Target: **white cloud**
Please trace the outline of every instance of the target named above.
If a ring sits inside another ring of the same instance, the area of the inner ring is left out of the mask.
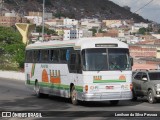
[[[153,0],[153,1],[142,9],[137,12],[137,14],[139,14],[145,18],[151,20],[155,21],[159,23],[160,23],[160,17],[156,17],[159,16],[160,16],[160,1],[158,0]],[[112,1],[117,4],[121,6],[128,6],[130,7],[132,12],[135,12],[136,11],[151,1],[152,0],[109,0]]]

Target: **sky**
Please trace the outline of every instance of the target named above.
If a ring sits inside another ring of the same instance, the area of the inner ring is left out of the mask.
[[[160,23],[160,0],[110,0],[111,1],[121,6],[129,6],[131,8],[131,12],[135,12],[136,11],[142,7],[144,6],[146,7],[143,8],[137,12],[136,13],[143,17],[143,18],[154,21],[158,23]],[[150,2],[151,1],[152,1],[151,3],[146,6],[144,5],[146,5],[146,4]]]

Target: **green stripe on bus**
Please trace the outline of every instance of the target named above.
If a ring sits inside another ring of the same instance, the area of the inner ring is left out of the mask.
[[[83,92],[83,86],[75,86],[75,89],[80,92]]]
[[[58,89],[70,90],[70,86],[69,85],[59,84],[55,84],[42,82],[38,82],[38,84],[42,87],[48,87]],[[81,86],[75,86],[76,90],[80,92],[83,92],[83,87]],[[31,85],[35,85],[35,81],[30,81],[29,84]]]
[[[121,82],[126,82],[126,80],[94,80],[93,83],[108,83]]]

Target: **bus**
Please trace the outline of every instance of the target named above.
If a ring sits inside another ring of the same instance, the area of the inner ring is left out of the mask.
[[[37,97],[41,97],[44,95],[53,95],[72,99],[71,100],[71,103],[75,105],[80,101],[108,101],[112,104],[118,104],[119,100],[127,100],[132,99],[132,60],[129,54],[129,48],[127,44],[118,40],[119,39],[108,37],[93,37],[89,38],[83,38],[74,40],[58,41],[39,42],[31,44],[26,47],[25,69],[25,73],[26,83],[27,87],[34,91]]]

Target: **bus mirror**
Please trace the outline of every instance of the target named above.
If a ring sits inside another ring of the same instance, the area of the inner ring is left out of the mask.
[[[134,58],[130,57],[131,66],[133,66],[133,59]]]

